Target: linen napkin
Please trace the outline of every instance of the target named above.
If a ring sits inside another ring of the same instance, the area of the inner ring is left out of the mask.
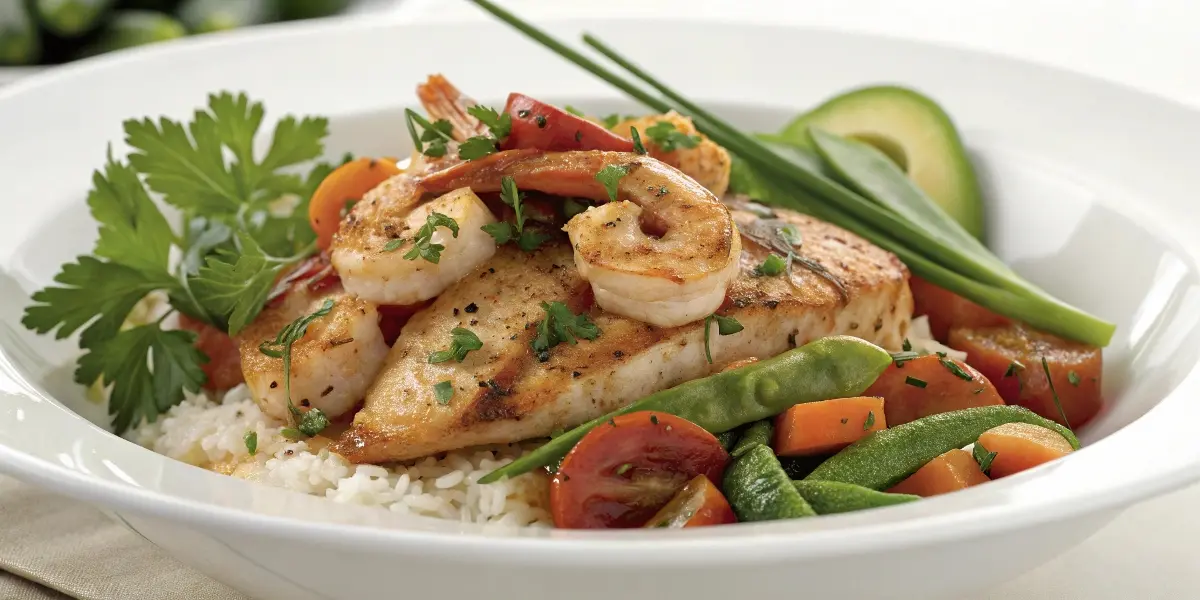
[[[5,476],[0,476],[0,600],[59,600],[72,597],[87,600],[246,600],[245,596],[185,566],[148,541],[113,521],[97,509],[80,502],[51,494]]]

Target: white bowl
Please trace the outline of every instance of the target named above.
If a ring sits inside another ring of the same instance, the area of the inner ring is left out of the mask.
[[[217,579],[262,598],[358,598],[420,593],[465,597],[600,598],[686,593],[707,598],[794,592],[817,598],[930,597],[995,583],[1035,566],[1085,538],[1130,503],[1182,486],[1200,476],[1200,447],[1191,440],[1200,412],[1196,397],[1200,296],[1196,267],[1200,241],[1192,145],[1200,136],[1200,116],[1174,104],[1076,75],[984,55],[886,39],[798,29],[714,23],[610,20],[587,22],[586,28],[632,55],[669,82],[750,128],[773,129],[801,108],[852,85],[887,81],[916,86],[940,100],[956,119],[975,157],[991,203],[991,238],[997,251],[1036,283],[1120,325],[1106,358],[1105,391],[1111,407],[1081,433],[1087,447],[1060,462],[977,488],[904,506],[839,516],[678,532],[587,533],[537,530],[495,530],[342,505],[221,476],[162,457],[108,433],[71,410],[99,418],[69,379],[74,345],[32,335],[16,323],[31,291],[47,284],[61,263],[89,249],[95,230],[82,203],[91,171],[102,163],[107,143],[120,143],[122,119],[147,115],[187,116],[214,89],[245,90],[266,103],[270,118],[289,112],[332,116],[331,156],[349,149],[364,155],[396,154],[407,146],[400,107],[413,104],[413,86],[429,72],[443,72],[470,94],[497,105],[512,89],[598,111],[633,108],[606,86],[498,24],[317,24],[190,40],[69,65],[0,90],[0,201],[8,217],[0,220],[0,471],[103,506],[150,540]],[[558,22],[554,30],[572,39],[582,23]]]

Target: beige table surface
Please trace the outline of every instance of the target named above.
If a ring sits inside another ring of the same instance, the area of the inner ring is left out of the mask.
[[[725,19],[766,20],[916,38],[1010,55],[1116,80],[1200,107],[1200,77],[1195,76],[1195,58],[1200,56],[1200,36],[1194,35],[1200,19],[1200,3],[1164,0],[1023,0],[962,2],[958,0],[804,0],[603,0],[505,0],[505,4],[527,14],[554,17],[630,14],[663,19],[699,13]],[[134,534],[108,521],[97,509],[0,477],[0,600],[62,598],[69,596],[92,599],[237,599],[243,596],[186,568]],[[1200,521],[1193,516],[1200,501],[1200,485],[1133,507],[1096,535],[1063,556],[1001,587],[970,596],[963,600],[1200,599],[1200,567],[1192,545],[1200,538]],[[393,13],[396,18],[479,18],[472,7],[450,0],[361,0],[361,11]]]

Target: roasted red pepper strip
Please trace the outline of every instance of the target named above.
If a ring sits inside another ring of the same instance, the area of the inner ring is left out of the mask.
[[[602,126],[522,94],[512,93],[508,98],[505,110],[512,117],[512,129],[510,134],[500,145],[501,150],[532,148],[547,151],[596,150],[630,152],[634,150],[632,142],[609,131]]]

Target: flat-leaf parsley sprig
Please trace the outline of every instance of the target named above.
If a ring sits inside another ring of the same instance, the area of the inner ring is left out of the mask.
[[[79,384],[91,385],[99,380],[111,388],[109,410],[115,431],[121,433],[144,420],[152,420],[206,382],[201,366],[208,358],[194,347],[195,333],[162,328],[165,316],[152,323],[125,324],[132,311],[149,293],[166,293],[172,309],[234,335],[256,318],[279,271],[313,253],[315,236],[307,222],[307,200],[333,165],[320,163],[305,176],[295,170],[320,156],[329,125],[325,118],[287,116],[276,122],[267,151],[260,155],[254,149],[266,114],[263,105],[243,95],[224,92],[209,96],[207,106],[196,111],[187,124],[167,118],[130,120],[123,124],[127,143],[133,150],[124,161],[109,154],[103,167],[94,173],[87,203],[100,231],[94,251],[63,266],[51,285],[35,293],[21,321],[29,329],[63,338],[78,332],[82,354],[74,378]],[[184,226],[178,232],[153,200],[152,192],[184,215]],[[173,264],[171,255],[183,257]]]

